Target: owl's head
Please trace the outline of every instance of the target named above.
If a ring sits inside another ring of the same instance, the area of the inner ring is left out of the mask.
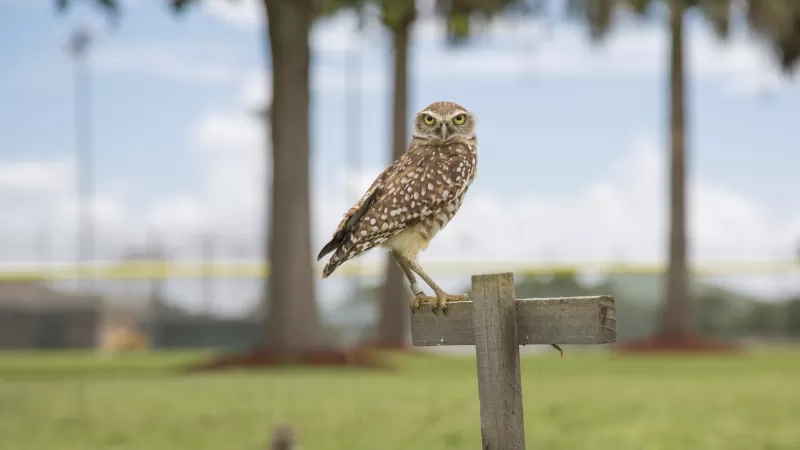
[[[434,141],[445,142],[460,138],[465,139],[475,139],[476,135],[475,118],[471,113],[461,106],[455,103],[446,101],[439,101],[429,105],[417,114],[414,123],[413,137]]]

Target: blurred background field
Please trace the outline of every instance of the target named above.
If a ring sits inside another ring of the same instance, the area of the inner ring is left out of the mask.
[[[264,448],[271,428],[280,423],[293,423],[306,449],[473,449],[480,440],[474,357],[424,354],[386,356],[397,366],[395,371],[333,370],[290,367],[270,370],[186,375],[175,373],[183,362],[208,355],[170,352],[150,355],[136,354],[107,359],[79,353],[5,353],[0,356],[0,397],[0,432],[2,449],[245,449]],[[800,353],[796,350],[753,350],[743,355],[713,356],[625,356],[570,348],[562,360],[555,351],[523,357],[522,374],[525,423],[529,448],[566,449],[669,449],[700,448],[712,450],[795,449],[800,436],[796,422],[800,412]]]

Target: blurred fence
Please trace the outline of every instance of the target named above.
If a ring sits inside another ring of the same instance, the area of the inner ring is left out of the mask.
[[[31,266],[6,264],[0,267],[0,280],[14,281],[35,280],[98,279],[103,280],[193,278],[264,278],[270,275],[270,265],[261,261],[219,260],[213,262],[191,261],[140,261],[94,262],[85,264],[65,263],[38,263]],[[664,264],[617,262],[602,262],[594,261],[559,263],[481,262],[427,261],[425,265],[430,274],[447,275],[470,273],[512,271],[521,275],[547,275],[563,273],[638,274],[658,275],[665,271]],[[748,262],[713,262],[690,265],[690,272],[695,275],[707,276],[734,275],[763,275],[800,274],[800,260],[785,260]],[[369,277],[382,275],[384,268],[383,263],[353,261],[336,270],[337,276],[364,276]]]
[[[264,325],[264,321],[258,318],[254,319],[246,318],[221,318],[205,317],[165,318],[154,317],[143,320],[140,326],[148,335],[150,347],[156,349],[179,348],[198,348],[211,347],[238,350],[250,349],[255,341],[257,343]]]
[[[96,263],[85,266],[40,264],[34,267],[0,267],[0,321],[14,324],[15,333],[0,333],[0,348],[94,347],[102,345],[109,330],[129,326],[146,335],[149,348],[206,348],[245,349],[257,342],[265,324],[264,288],[269,276],[269,266],[258,261],[215,261],[211,264],[191,261],[137,261]],[[692,267],[695,328],[707,336],[730,338],[794,339],[800,336],[800,264],[794,261],[700,264]],[[662,296],[661,265],[581,263],[551,265],[510,263],[460,263],[433,260],[425,265],[438,282],[448,290],[462,292],[469,289],[471,273],[514,272],[519,298],[607,294],[617,298],[618,336],[620,342],[649,335],[657,328]],[[383,261],[352,261],[333,276],[318,293],[324,322],[343,345],[372,337],[379,312],[379,292],[384,268]],[[90,280],[91,296],[75,291],[74,280]],[[72,330],[96,328],[96,333],[75,334]],[[20,310],[25,310],[25,320],[20,319]]]

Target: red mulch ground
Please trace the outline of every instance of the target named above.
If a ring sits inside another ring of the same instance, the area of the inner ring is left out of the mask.
[[[259,349],[245,353],[221,355],[200,363],[193,364],[186,368],[188,372],[227,370],[241,368],[259,368],[292,365],[322,367],[352,367],[372,369],[391,369],[390,364],[376,352],[366,348],[352,348],[350,349],[315,351],[294,353],[280,352],[264,349]]]
[[[617,352],[630,354],[635,353],[731,353],[741,351],[741,346],[733,342],[709,340],[699,336],[677,337],[679,338],[660,336],[656,336],[651,338],[639,341],[634,341],[618,344],[615,348]]]
[[[421,352],[421,350],[410,343],[398,344],[387,344],[375,342],[368,342],[363,345],[368,348],[380,351],[388,351],[402,353],[412,353]]]
[[[372,343],[365,344],[370,348],[378,350],[384,350],[402,352],[408,352],[416,350],[412,345],[408,344],[394,344]]]

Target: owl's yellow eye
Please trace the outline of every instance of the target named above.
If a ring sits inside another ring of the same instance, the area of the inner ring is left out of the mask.
[[[435,121],[435,119],[430,115],[427,114],[423,116],[423,120],[426,125],[433,125]]]
[[[453,122],[457,125],[461,125],[465,123],[466,117],[464,114],[458,114],[460,115],[456,115],[453,119]]]

